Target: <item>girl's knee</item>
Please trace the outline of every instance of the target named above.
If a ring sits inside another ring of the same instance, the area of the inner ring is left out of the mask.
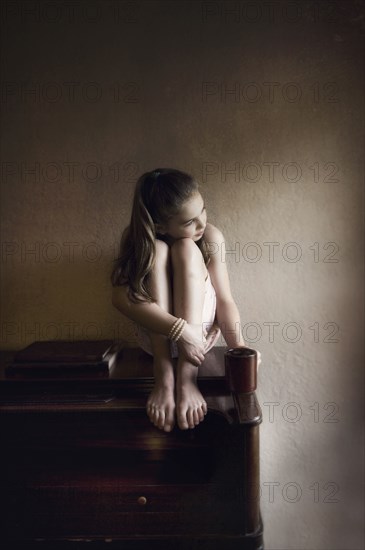
[[[201,252],[200,251],[193,240],[189,238],[183,238],[175,241],[171,247],[171,253],[172,259],[190,259],[201,256]]]
[[[171,247],[171,257],[172,263],[174,267],[179,267],[182,265],[188,265],[189,267],[196,266],[199,270],[201,269],[204,273],[204,262],[202,254],[196,244],[192,239],[188,238],[184,238],[176,241],[174,243]]]

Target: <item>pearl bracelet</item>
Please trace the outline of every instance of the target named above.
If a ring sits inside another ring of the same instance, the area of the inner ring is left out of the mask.
[[[181,319],[183,318],[178,318],[174,323],[171,328],[168,335],[168,338],[173,340],[183,320]]]
[[[181,320],[183,321],[179,328],[177,333],[174,339],[175,342],[177,342],[181,336],[187,322],[185,320]]]
[[[183,331],[186,324],[185,320],[181,318],[178,318],[174,323],[169,332],[168,337],[170,340],[177,342],[180,337]]]

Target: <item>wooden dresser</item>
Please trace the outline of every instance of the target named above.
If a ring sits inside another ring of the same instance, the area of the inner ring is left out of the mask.
[[[114,371],[107,377],[54,380],[7,379],[4,370],[5,364],[12,359],[14,351],[1,352],[0,390],[1,482],[1,548],[58,548],[62,547],[140,549],[258,550],[263,548],[263,532],[259,503],[259,428],[262,418],[255,392],[241,393],[230,391],[224,373],[224,347],[211,349],[199,370],[199,386],[208,404],[208,413],[202,423],[192,430],[183,431],[177,427],[170,433],[162,432],[151,424],[145,411],[147,397],[153,385],[151,357],[137,348],[125,348],[120,351]]]

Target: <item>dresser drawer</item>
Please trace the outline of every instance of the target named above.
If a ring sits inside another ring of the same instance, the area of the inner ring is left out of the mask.
[[[8,496],[6,506],[6,523],[10,533],[16,531],[26,538],[44,538],[113,537],[137,534],[143,535],[202,533],[243,533],[245,528],[244,511],[240,489],[242,485],[235,450],[224,449],[225,460],[223,464],[215,449],[203,446],[196,448],[188,446],[167,451],[155,449],[149,452],[114,449],[106,454],[104,450],[77,450],[70,448],[60,453],[57,448],[47,453],[33,452],[21,468],[20,463],[8,470]]]
[[[91,536],[111,536],[135,534],[145,535],[163,533],[180,533],[195,532],[218,533],[227,530],[238,532],[243,529],[239,514],[235,518],[231,510],[239,511],[239,500],[236,486],[201,484],[137,485],[106,487],[98,489],[82,487],[30,487],[22,497],[22,502],[18,501],[16,521],[21,523],[24,536],[35,538],[50,537],[75,537],[87,534]],[[16,494],[12,494],[16,501]]]

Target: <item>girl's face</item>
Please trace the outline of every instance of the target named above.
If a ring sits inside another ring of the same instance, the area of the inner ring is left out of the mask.
[[[183,238],[190,238],[196,241],[202,237],[207,223],[207,216],[203,198],[198,191],[193,193],[190,198],[184,202],[178,214],[169,219],[169,221],[163,227],[163,231],[159,231],[166,234],[175,240]]]

